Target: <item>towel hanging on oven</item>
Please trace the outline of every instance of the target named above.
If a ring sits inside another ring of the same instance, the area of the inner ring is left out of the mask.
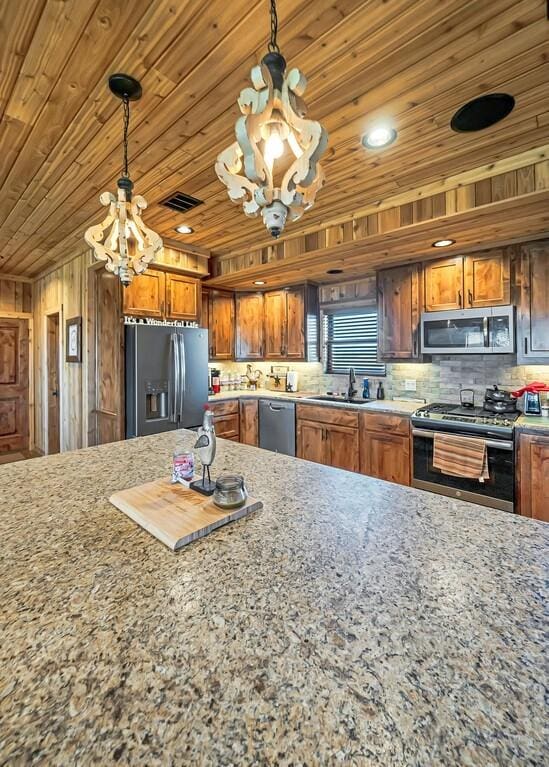
[[[438,433],[434,434],[433,466],[445,474],[453,476],[475,479],[482,483],[489,478],[487,448],[485,440],[480,438],[466,437],[458,435]]]

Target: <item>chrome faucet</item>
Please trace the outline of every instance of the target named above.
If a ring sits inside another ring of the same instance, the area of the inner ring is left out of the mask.
[[[348,399],[353,399],[358,392],[354,387],[356,383],[355,373],[353,368],[349,368],[349,375],[348,390],[347,395]]]

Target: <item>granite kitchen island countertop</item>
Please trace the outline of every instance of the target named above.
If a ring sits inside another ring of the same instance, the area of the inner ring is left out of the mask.
[[[3,578],[0,587],[2,614],[0,725],[0,761],[7,764],[262,765],[540,765],[547,762],[544,696],[544,631],[547,627],[545,584],[549,525],[501,512],[222,440],[213,472],[242,471],[253,495],[264,502],[264,510],[219,530],[174,554],[107,502],[112,492],[168,474],[174,445],[190,447],[196,437],[190,432],[174,432],[0,467],[0,495]]]

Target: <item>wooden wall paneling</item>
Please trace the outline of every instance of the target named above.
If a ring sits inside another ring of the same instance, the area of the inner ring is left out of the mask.
[[[534,174],[535,178],[535,189],[538,190],[549,189],[549,160],[544,160],[535,164]]]
[[[521,195],[528,194],[535,191],[535,165],[527,165],[527,166],[519,168],[515,170],[516,178],[516,191],[517,195]]]
[[[517,178],[515,170],[492,177],[491,182],[491,193],[492,201],[496,201],[510,198],[516,196],[517,192]]]
[[[6,312],[28,313],[32,312],[32,286],[29,282],[6,278],[0,274],[0,313],[4,314]]]

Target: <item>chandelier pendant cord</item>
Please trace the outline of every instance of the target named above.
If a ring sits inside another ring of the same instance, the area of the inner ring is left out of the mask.
[[[269,40],[268,48],[271,53],[273,52],[280,53],[280,50],[277,42],[278,24],[278,19],[276,5],[276,0],[270,0],[271,29],[270,42]]]
[[[129,179],[128,162],[128,133],[130,118],[129,97],[124,96],[123,101],[123,176]]]

